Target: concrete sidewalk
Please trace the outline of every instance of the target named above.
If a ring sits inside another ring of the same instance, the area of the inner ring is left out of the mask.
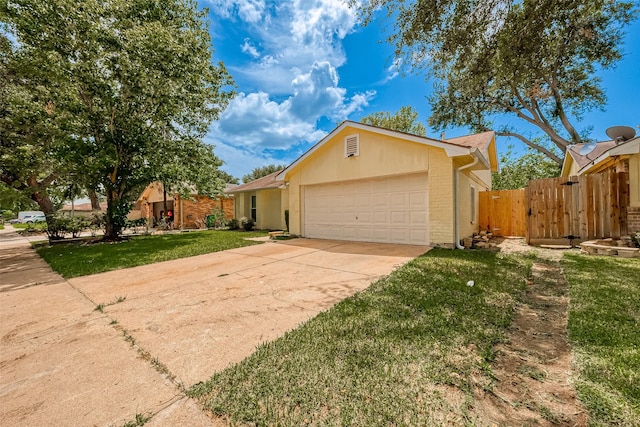
[[[272,340],[348,296],[366,287],[373,281],[429,249],[423,246],[383,245],[300,239],[261,245],[77,278],[66,281],[51,271],[26,243],[3,245],[0,234],[0,425],[25,426],[75,426],[79,425],[118,426],[135,419],[137,413],[152,416],[149,426],[219,426],[219,421],[209,419],[192,401],[184,397],[183,390],[251,354],[257,345]],[[103,313],[95,310],[97,304],[104,304]]]

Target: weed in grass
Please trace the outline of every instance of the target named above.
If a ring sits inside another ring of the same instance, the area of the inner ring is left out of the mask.
[[[519,373],[535,380],[542,382],[546,379],[547,373],[544,371],[533,366],[528,365],[524,365],[518,369]]]
[[[537,408],[537,409],[541,416],[548,421],[555,425],[559,423],[560,420],[558,418],[550,409],[544,406],[541,406]]]
[[[139,413],[135,415],[135,420],[130,421],[124,424],[123,427],[141,427],[145,425],[151,418],[152,417],[148,416]]]
[[[135,346],[136,344],[135,338],[131,335],[125,330],[123,330],[123,335],[125,339],[125,341],[129,342],[132,346]]]

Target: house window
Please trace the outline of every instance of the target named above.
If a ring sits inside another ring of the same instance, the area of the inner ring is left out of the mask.
[[[350,135],[345,138],[345,157],[359,156],[359,133],[354,135]]]
[[[476,189],[472,184],[470,187],[470,221],[473,225],[476,221]]]
[[[255,195],[252,195],[251,198],[251,218],[255,221],[257,221],[257,207],[256,200],[257,200]]]

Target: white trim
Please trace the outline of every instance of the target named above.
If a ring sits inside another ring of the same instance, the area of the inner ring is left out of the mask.
[[[478,193],[476,188],[474,184],[470,184],[470,203],[471,201],[470,209],[471,207],[470,214],[470,221],[471,225],[476,223],[476,219],[477,211],[476,205],[478,197]]]

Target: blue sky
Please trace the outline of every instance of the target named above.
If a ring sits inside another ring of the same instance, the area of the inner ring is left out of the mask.
[[[238,94],[211,129],[204,141],[215,145],[215,152],[225,163],[222,169],[239,178],[256,167],[272,163],[290,163],[345,119],[358,121],[362,117],[378,111],[396,112],[402,105],[412,105],[419,113],[421,122],[425,123],[431,112],[427,100],[431,87],[421,75],[400,76],[394,62],[392,47],[385,42],[384,27],[390,27],[391,22],[382,19],[364,27],[359,25],[355,13],[341,0],[300,0],[278,1],[256,0],[199,0],[199,6],[208,8],[216,60],[222,60],[235,80]],[[624,46],[625,56],[615,69],[600,73],[609,100],[603,111],[595,111],[585,115],[579,125],[583,127],[593,126],[591,137],[597,140],[606,140],[605,128],[615,125],[640,126],[640,22],[636,21],[628,30]],[[465,128],[446,129],[447,138],[469,133]],[[519,143],[498,137],[498,151],[503,152],[509,143]],[[506,117],[501,122],[521,127],[519,120]],[[440,137],[440,133],[428,128],[428,136]]]

